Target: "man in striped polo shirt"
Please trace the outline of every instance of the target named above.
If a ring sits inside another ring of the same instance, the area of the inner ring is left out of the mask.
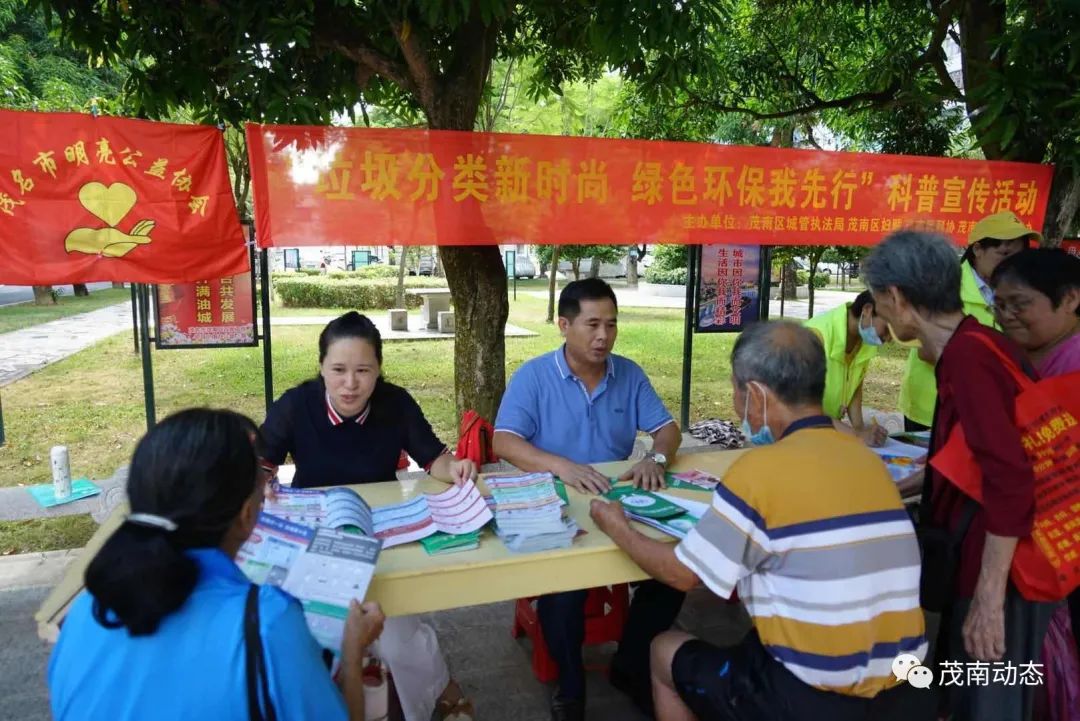
[[[632,529],[618,505],[593,500],[591,512],[598,525],[652,577],[686,591],[701,583],[725,599],[737,589],[755,628],[735,647],[720,648],[681,632],[666,632],[653,641],[651,669],[656,716],[663,721],[699,719],[903,719],[913,721],[929,706],[930,692],[904,684],[893,675],[893,660],[907,653],[922,661],[928,652],[919,600],[920,556],[913,528],[886,468],[857,438],[837,432],[822,411],[826,361],[821,343],[812,332],[792,322],[757,324],[741,334],[731,355],[736,406],[743,414],[744,432],[757,447],[735,461],[716,490],[710,510],[678,546],[653,540]]]

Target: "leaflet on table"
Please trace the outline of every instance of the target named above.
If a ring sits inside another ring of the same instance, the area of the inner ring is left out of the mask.
[[[316,529],[310,547],[297,557],[282,586],[284,590],[301,600],[308,626],[316,640],[325,648],[337,651],[340,647],[350,600],[363,600],[373,576],[382,542],[377,539],[323,527]]]
[[[619,501],[630,518],[650,526],[677,538],[683,539],[708,509],[708,504],[684,499],[666,493],[654,493],[638,489],[622,487],[614,489],[605,495],[610,499]]]
[[[373,535],[382,540],[386,548],[420,540],[438,532],[454,535],[468,534],[477,531],[493,518],[492,512],[474,483],[470,481],[460,486],[452,486],[439,494],[422,494],[403,503],[376,508],[373,514]]]
[[[882,447],[871,448],[885,463],[894,481],[900,481],[920,471],[925,467],[926,449],[890,438]]]
[[[374,535],[374,526],[370,506],[354,491],[344,486],[327,490],[280,488],[273,496],[266,499],[263,509],[265,513],[297,523],[338,528],[349,526],[355,527],[366,535]]]
[[[720,479],[706,472],[698,470],[690,470],[682,472],[666,474],[667,485],[671,488],[675,488],[688,490],[709,491],[715,490],[716,486],[720,481]]]

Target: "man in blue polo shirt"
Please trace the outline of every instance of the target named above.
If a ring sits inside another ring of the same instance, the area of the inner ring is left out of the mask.
[[[622,476],[649,490],[663,489],[665,468],[679,447],[682,434],[641,368],[629,359],[611,354],[617,335],[617,299],[610,285],[597,278],[568,283],[560,295],[558,313],[565,344],[559,349],[526,362],[513,375],[503,398],[495,424],[494,452],[522,470],[551,472],[581,493],[601,493],[610,489],[608,478],[587,464],[628,459],[638,431],[647,432],[653,439],[653,450]],[[671,627],[681,607],[685,594],[656,581],[641,583],[635,591],[623,637],[611,665],[611,683],[630,694],[638,704],[651,712],[649,649],[652,638]],[[584,638],[584,612],[587,590],[541,596],[536,609],[550,654],[559,663],[559,681],[552,700],[552,717],[555,721],[584,719],[585,679],[581,650]]]

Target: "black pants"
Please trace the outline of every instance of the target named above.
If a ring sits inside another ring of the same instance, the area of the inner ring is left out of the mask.
[[[672,677],[679,696],[700,721],[931,721],[935,718],[933,698],[929,691],[902,684],[871,698],[851,697],[811,687],[795,676],[764,650],[756,631],[751,631],[744,640],[734,646],[721,648],[697,639],[688,641],[677,650],[672,663]]]
[[[648,689],[650,682],[649,660],[651,642],[659,634],[672,626],[681,608],[686,594],[656,581],[644,581],[636,586],[619,646],[612,663],[612,668],[624,675],[637,679]],[[585,698],[585,673],[582,654],[585,632],[585,608],[588,589],[541,596],[537,602],[537,615],[551,656],[559,664],[559,695],[565,698]]]

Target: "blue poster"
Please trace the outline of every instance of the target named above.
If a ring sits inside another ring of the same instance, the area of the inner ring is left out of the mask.
[[[698,286],[696,332],[740,332],[747,324],[760,320],[761,247],[752,245],[730,245],[717,244],[702,246]]]

